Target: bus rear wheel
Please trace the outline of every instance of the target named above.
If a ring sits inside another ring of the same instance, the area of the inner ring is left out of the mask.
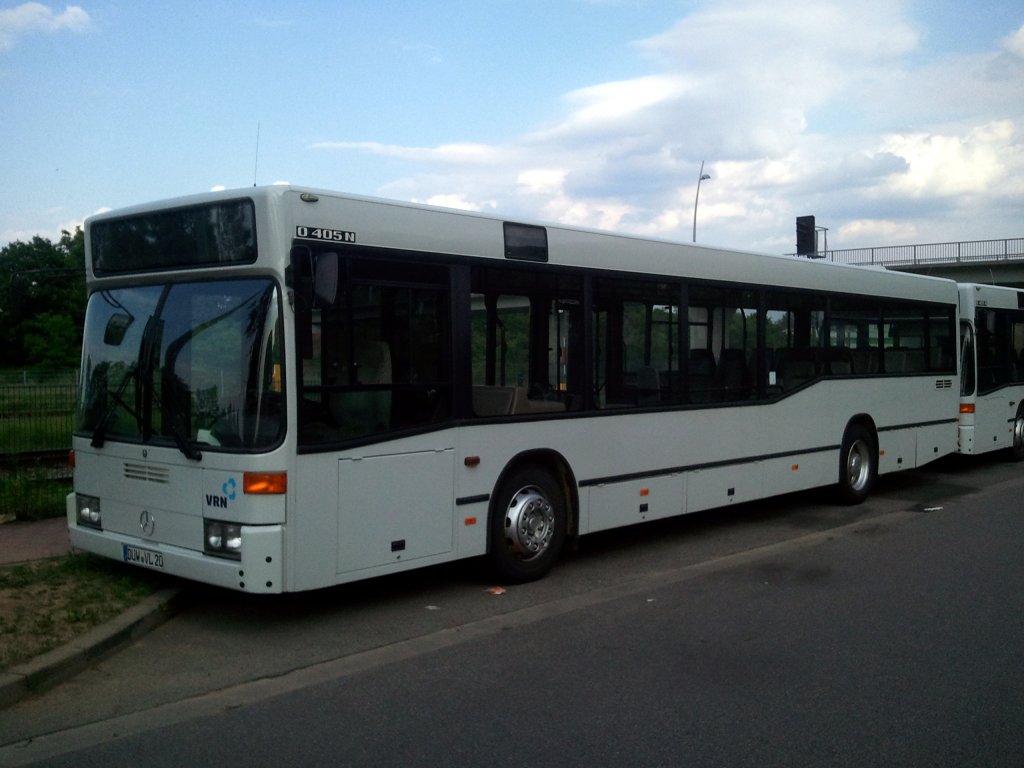
[[[877,477],[877,453],[874,440],[869,430],[858,424],[853,424],[847,430],[842,443],[840,459],[838,492],[843,503],[851,505],[861,503],[869,496]]]
[[[502,482],[496,495],[490,518],[489,558],[495,574],[509,583],[523,583],[539,579],[549,571],[560,554],[565,539],[567,519],[564,498],[557,480],[548,470],[537,467],[525,467],[515,471]]]

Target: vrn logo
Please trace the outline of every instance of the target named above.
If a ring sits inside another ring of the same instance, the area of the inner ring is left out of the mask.
[[[230,501],[235,500],[237,484],[234,478],[230,478],[221,486],[222,495],[211,494],[209,493],[205,494],[206,505],[211,507],[226,509]]]

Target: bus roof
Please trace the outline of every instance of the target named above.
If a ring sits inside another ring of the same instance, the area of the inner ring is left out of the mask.
[[[873,295],[900,295],[911,299],[955,301],[956,283],[944,278],[897,272],[878,267],[845,265],[797,257],[715,247],[545,222],[506,218],[496,215],[337,192],[294,185],[276,185],[209,192],[153,202],[94,215],[86,220],[87,233],[93,222],[173,208],[187,207],[234,199],[251,198],[259,208],[273,212],[274,237],[291,239],[297,226],[334,228],[351,231],[358,245],[460,256],[474,256],[505,260],[503,225],[509,221],[546,228],[548,244],[548,265],[581,268],[594,268],[641,275],[685,276],[692,279],[818,290],[838,290]]]

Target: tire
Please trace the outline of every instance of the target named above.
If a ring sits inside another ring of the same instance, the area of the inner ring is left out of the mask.
[[[567,519],[564,496],[558,481],[548,470],[534,466],[526,466],[512,472],[501,484],[495,496],[489,519],[489,556],[491,567],[496,576],[509,583],[524,583],[538,579],[547,574],[559,556],[566,537]]]
[[[845,504],[852,505],[861,503],[870,495],[877,478],[877,444],[870,431],[861,425],[853,424],[848,427],[842,443],[840,458],[838,491],[840,500]]]
[[[1013,423],[1013,431],[1012,444],[1008,452],[1010,460],[1018,462],[1024,459],[1024,408],[1019,408]]]

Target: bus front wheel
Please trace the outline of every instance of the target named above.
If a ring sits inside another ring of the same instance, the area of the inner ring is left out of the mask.
[[[874,440],[869,430],[858,424],[853,424],[847,430],[842,443],[840,456],[839,483],[838,487],[840,498],[845,504],[859,504],[867,498],[873,488],[877,475],[877,454]]]
[[[1013,423],[1012,445],[1010,449],[1010,458],[1014,461],[1019,461],[1024,460],[1024,407],[1019,408]]]
[[[511,473],[500,485],[490,517],[489,557],[495,574],[510,583],[523,583],[541,578],[551,569],[561,550],[565,539],[567,518],[564,498],[557,480],[551,472],[538,467],[524,467]]]

